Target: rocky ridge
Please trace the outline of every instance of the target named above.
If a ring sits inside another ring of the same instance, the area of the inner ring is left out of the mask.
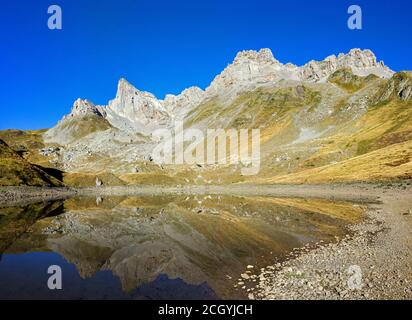
[[[374,74],[382,78],[389,78],[395,73],[385,65],[383,61],[378,62],[375,55],[369,50],[353,49],[347,54],[339,54],[338,56],[332,55],[320,62],[316,61],[311,61],[305,65],[300,70],[300,76],[303,81],[324,82],[331,74],[340,69],[349,68],[355,75],[362,76],[366,76],[372,74]]]
[[[353,49],[347,54],[333,55],[322,61],[312,61],[302,66],[283,64],[275,58],[269,49],[240,51],[232,62],[220,73],[205,90],[193,86],[176,95],[168,95],[162,100],[150,93],[139,90],[123,78],[119,81],[116,96],[105,106],[95,106],[91,101],[78,99],[75,103],[70,114],[64,117],[57,125],[44,134],[44,143],[59,144],[60,150],[56,159],[49,159],[52,164],[67,172],[90,172],[109,171],[116,174],[136,173],[135,167],[140,168],[139,172],[155,172],[169,176],[176,176],[185,166],[161,166],[151,160],[153,150],[158,142],[151,135],[157,129],[172,129],[176,121],[183,121],[185,128],[193,127],[202,130],[209,128],[259,128],[266,137],[261,149],[263,169],[260,173],[271,176],[290,173],[298,170],[322,166],[344,160],[357,155],[374,143],[382,145],[378,140],[386,132],[392,132],[390,136],[384,138],[389,144],[404,141],[409,136],[408,105],[411,98],[411,77],[409,72],[394,73],[383,62],[379,62],[370,50]],[[220,167],[224,171],[233,176],[232,169]],[[215,166],[205,166],[204,170],[216,170]],[[290,159],[286,161],[276,161],[280,158]],[[201,169],[192,167],[193,172]]]
[[[96,106],[91,102],[86,99],[87,100],[80,99],[80,98],[75,101],[70,114],[66,117],[73,117],[82,116],[90,114],[93,114],[98,116],[105,117],[106,116],[106,112],[103,106]]]
[[[301,82],[326,82],[329,76],[339,69],[348,68],[356,75],[365,76],[374,74],[382,78],[390,78],[394,72],[387,67],[382,61],[378,62],[371,50],[352,49],[348,54],[331,55],[322,61],[311,61],[303,66],[299,67],[290,63],[284,64],[275,59],[270,49],[262,49],[258,51],[251,50],[239,52],[232,63],[219,74],[205,91],[197,87],[191,87],[182,91],[179,95],[167,94],[163,100],[156,98],[152,93],[140,91],[123,78],[119,80],[116,98],[110,101],[107,106],[94,106],[92,101],[77,99],[69,116],[65,116],[63,120],[87,114],[94,114],[106,118],[111,125],[121,130],[137,132],[148,134],[156,128],[161,127],[166,127],[172,124],[174,120],[182,120],[194,107],[215,96],[235,96],[238,92],[246,91],[263,86],[272,86],[282,80],[289,80]]]

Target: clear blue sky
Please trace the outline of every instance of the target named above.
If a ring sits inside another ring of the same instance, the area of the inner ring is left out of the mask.
[[[152,92],[161,98],[167,93],[178,93],[187,86],[196,85],[205,88],[218,73],[231,61],[239,50],[250,49],[271,48],[276,58],[282,62],[291,62],[300,65],[311,59],[322,59],[333,53],[346,52],[352,47],[369,48],[381,59],[394,70],[411,70],[411,25],[412,1],[408,0],[311,0],[280,1],[272,0],[184,0],[8,0],[1,0],[0,5],[0,70],[1,78],[0,99],[1,103],[0,128],[39,129],[53,126],[68,111],[77,97],[87,98],[98,104],[104,104],[115,96],[118,78],[125,77],[139,89]],[[53,4],[61,5],[63,12],[63,31],[52,31],[47,28],[47,7]],[[347,28],[347,8],[352,4],[359,4],[363,10],[363,31],[352,31]]]

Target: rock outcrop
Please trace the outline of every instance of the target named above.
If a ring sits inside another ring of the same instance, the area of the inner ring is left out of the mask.
[[[168,111],[172,118],[176,119],[181,120],[185,117],[190,110],[195,107],[201,103],[205,96],[205,92],[198,87],[194,87],[189,88],[182,91],[181,94],[177,95],[168,94],[163,101],[163,104],[166,110]]]
[[[121,129],[139,131],[146,133],[148,133],[157,127],[167,125],[170,119],[170,116],[164,107],[161,101],[156,98],[153,94],[140,91],[133,86],[129,82],[122,78],[119,82],[116,96],[114,100],[110,101],[106,109],[106,118],[112,125]]]
[[[105,118],[106,114],[105,108],[100,106],[96,106],[91,102],[87,100],[77,99],[74,103],[70,114],[63,117],[56,126],[47,131],[43,136],[45,142],[50,143],[57,143],[62,145],[66,145],[84,137],[91,133],[98,131],[103,131],[108,129],[111,127],[109,123]]]
[[[397,73],[391,78],[377,95],[377,103],[385,102],[391,98],[399,99],[403,101],[407,101],[412,99],[412,72],[407,72],[406,71]]]
[[[69,117],[76,117],[80,116],[89,115],[91,114],[103,117],[105,114],[104,108],[100,107],[96,107],[93,103],[86,99],[87,100],[85,100],[78,98],[74,103],[71,112],[68,116]]]
[[[274,57],[270,49],[262,49],[259,51],[254,51],[252,50],[239,52],[235,58],[232,64],[225,68],[223,72],[217,76],[206,90],[206,95],[211,96],[218,95],[229,91],[234,92],[238,92],[251,89],[258,86],[275,83],[282,79],[286,79],[299,80],[298,68],[296,66],[289,64],[287,66],[282,64],[277,60]]]
[[[300,77],[301,81],[319,82],[323,82],[337,70],[346,68],[351,70],[355,75],[362,76],[368,76],[366,75],[374,74],[382,78],[388,78],[392,76],[394,72],[387,67],[385,65],[383,61],[378,62],[372,51],[369,50],[353,49],[347,54],[339,54],[338,56],[332,55],[328,57],[324,60],[319,62],[317,61],[311,61],[299,69]]]
[[[258,86],[273,85],[281,80],[292,80],[306,82],[326,82],[327,78],[337,70],[346,68],[351,70],[355,75],[364,76],[374,74],[382,78],[390,78],[394,72],[384,65],[383,61],[378,62],[374,54],[369,50],[352,49],[348,54],[331,55],[322,61],[311,61],[300,68],[290,63],[284,64],[275,59],[270,49],[262,49],[259,51],[243,51],[238,53],[233,63],[228,66],[221,74],[216,77],[206,92],[209,96],[221,94],[228,91],[237,92],[247,90]]]

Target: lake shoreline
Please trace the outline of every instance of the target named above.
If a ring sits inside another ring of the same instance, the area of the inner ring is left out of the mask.
[[[383,194],[392,190],[409,188],[412,184],[408,179],[402,182],[386,183],[309,184],[299,184],[254,185],[245,184],[219,185],[168,186],[156,185],[124,186],[112,186],[90,187],[75,188],[69,187],[42,187],[20,186],[0,187],[0,205],[15,205],[21,203],[29,203],[65,199],[76,196],[96,197],[109,196],[136,196],[180,194],[207,194],[251,196],[256,195],[264,195],[277,197],[312,198],[319,198],[335,200],[362,201],[373,201]]]
[[[412,299],[412,203],[410,199],[412,188],[407,189],[393,189],[382,194],[379,198],[380,203],[370,204],[366,212],[366,218],[360,223],[350,227],[351,233],[334,243],[325,244],[320,242],[316,248],[306,247],[294,250],[293,254],[286,261],[269,266],[260,270],[253,278],[258,279],[258,284],[248,288],[248,299],[279,300],[362,300],[377,299],[391,300],[395,299],[408,300]]]

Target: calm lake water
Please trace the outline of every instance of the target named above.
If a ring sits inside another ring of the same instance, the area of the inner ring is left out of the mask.
[[[361,207],[353,203],[311,199],[295,199],[264,197],[238,197],[209,195],[197,196],[116,197],[100,198],[75,198],[64,201],[32,204],[21,207],[0,207],[0,299],[211,299],[246,298],[245,291],[234,288],[241,273],[245,272],[248,265],[253,265],[256,273],[263,267],[281,260],[295,248],[322,240],[332,241],[346,232],[348,224],[356,222],[363,216]],[[46,270],[52,265],[60,266],[62,270],[62,290],[49,290],[47,286],[49,275]]]

